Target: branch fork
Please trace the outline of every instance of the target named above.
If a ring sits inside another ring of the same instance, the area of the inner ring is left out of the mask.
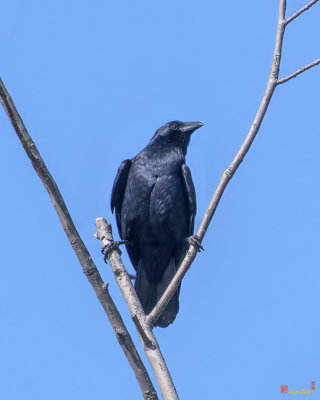
[[[39,153],[1,79],[0,80],[0,100],[34,168],[47,190],[69,240],[89,281],[106,313],[121,346],[135,374],[145,400],[157,400],[158,396],[138,352],[108,291],[108,284],[104,283],[87,249],[81,239],[74,225],[66,205],[56,184]],[[179,400],[170,374],[155,337],[152,331],[152,327],[170,300],[197,255],[197,246],[191,245],[180,267],[165,292],[149,315],[145,315],[130,279],[132,278],[125,269],[120,257],[121,251],[117,248],[111,249],[107,256],[115,277],[129,308],[133,321],[137,328],[146,354],[153,369],[163,396],[164,400]],[[273,58],[266,90],[253,122],[245,139],[230,165],[223,173],[215,192],[206,211],[196,235],[201,244],[225,189],[248,151],[260,127],[274,91],[277,86],[286,82],[306,71],[320,64],[320,59],[316,60],[286,77],[278,79],[281,60],[283,38],[286,26],[319,1],[312,0],[290,17],[285,20],[286,0],[279,0],[279,9],[277,30]],[[113,242],[111,227],[103,218],[98,218],[96,222],[97,228],[97,235],[103,246]]]
[[[108,255],[108,261],[114,273],[115,278],[126,302],[130,312],[132,319],[135,324],[138,331],[147,357],[154,371],[164,399],[173,400],[179,400],[178,396],[168,368],[162,355],[157,341],[152,331],[152,327],[147,320],[128,273],[122,262],[119,252],[119,249],[115,248]],[[97,232],[96,237],[101,239],[100,240],[103,247],[110,242],[113,242],[112,230],[111,227],[104,218],[98,217],[96,221]]]
[[[202,242],[205,234],[216,210],[225,189],[246,155],[250,148],[260,127],[270,102],[272,96],[277,85],[284,83],[316,65],[320,64],[320,59],[311,63],[285,78],[278,80],[281,60],[283,39],[286,26],[294,19],[315,4],[318,0],[311,1],[304,7],[287,20],[285,18],[286,0],[279,0],[279,5],[278,20],[274,51],[267,87],[256,115],[247,135],[238,152],[229,166],[222,174],[220,181],[214,194],[206,211],[199,228],[195,236]],[[197,249],[191,245],[176,274],[154,308],[147,317],[149,324],[153,325],[164,309],[179,286],[184,276],[194,260],[197,254]]]

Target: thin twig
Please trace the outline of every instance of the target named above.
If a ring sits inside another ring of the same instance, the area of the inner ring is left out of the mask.
[[[278,80],[277,84],[281,84],[286,82],[293,78],[294,78],[305,71],[319,64],[320,64],[320,59],[318,59],[313,62],[301,68],[295,72],[286,77],[279,80]]]
[[[108,261],[114,273],[117,282],[123,295],[131,314],[133,321],[136,325],[139,332],[145,353],[152,367],[163,396],[164,400],[179,400],[178,396],[168,368],[162,355],[157,341],[152,331],[152,327],[146,322],[146,317],[131,281],[129,275],[122,262],[118,248],[116,246],[108,255]],[[112,230],[111,227],[104,218],[96,218],[97,236],[103,247],[113,242]]]
[[[290,17],[289,18],[285,20],[285,25],[287,25],[291,22],[301,14],[307,10],[316,3],[319,1],[317,0],[312,0]]]
[[[243,160],[243,159],[250,148],[258,132],[272,96],[277,84],[282,50],[282,46],[285,27],[284,22],[285,18],[286,0],[279,0],[279,6],[278,21],[273,58],[267,87],[256,115],[247,135],[238,152],[229,166],[223,173],[217,188],[206,211],[198,230],[197,234],[201,243],[219,203],[222,195],[226,187]],[[182,263],[173,279],[154,308],[147,317],[148,324],[153,325],[163,311],[181,282],[181,281],[194,260],[198,252],[194,246],[191,245]]]
[[[109,293],[107,284],[104,283],[87,249],[78,233],[57,185],[46,166],[43,160],[27,130],[9,94],[0,77],[0,100],[33,166],[47,190],[67,236],[77,256],[86,276],[93,288],[99,300],[107,315],[119,342],[135,374],[145,399],[148,400],[157,400],[158,398],[147,371],[117,309]]]

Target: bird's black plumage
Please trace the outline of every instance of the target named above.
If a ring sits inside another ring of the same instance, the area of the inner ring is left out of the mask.
[[[190,171],[185,162],[185,158],[191,134],[204,124],[198,122],[186,123],[179,121],[173,121],[158,129],[148,145],[135,157],[131,160],[124,160],[120,166],[112,189],[111,206],[112,211],[116,210],[116,218],[120,237],[128,242],[126,246],[130,259],[137,273],[135,289],[146,314],[151,311],[172,279],[186,252],[187,246],[186,238],[193,234],[194,222],[196,211],[196,195]],[[179,309],[179,287],[155,325],[165,327],[174,321]]]

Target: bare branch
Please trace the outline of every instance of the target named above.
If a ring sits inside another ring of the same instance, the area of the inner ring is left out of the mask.
[[[225,188],[240,165],[251,146],[258,132],[266,112],[273,93],[277,85],[281,58],[283,38],[285,27],[285,18],[286,0],[280,0],[279,4],[278,21],[273,58],[267,87],[256,115],[247,135],[238,152],[229,166],[223,173],[221,179],[208,207],[198,230],[197,234],[201,243],[215,212]],[[161,314],[179,285],[185,274],[190,267],[197,254],[197,249],[191,245],[183,261],[176,274],[155,307],[147,317],[147,321],[152,325]]]
[[[119,312],[116,307],[108,291],[108,285],[104,283],[87,249],[77,231],[61,194],[56,183],[51,175],[27,130],[9,94],[0,77],[0,100],[34,168],[47,190],[67,236],[77,256],[86,276],[93,288],[99,300],[107,315],[119,342],[135,374],[145,399],[148,400],[157,400],[158,398],[147,371],[125,326]]]
[[[132,318],[133,321],[136,326],[137,330],[138,330],[139,334],[144,346],[147,348],[150,348],[155,347],[153,343],[148,337],[137,316],[138,315],[133,315]]]
[[[126,327],[118,310],[113,301],[107,288],[107,284],[103,284],[101,294],[98,298],[104,309],[116,335],[117,339],[127,358],[135,374],[141,388],[144,400],[158,400],[158,396],[154,388],[147,371],[133,342],[129,332]]]
[[[286,77],[279,80],[278,80],[277,84],[281,84],[286,82],[293,78],[294,78],[305,71],[319,64],[320,64],[320,59],[318,59],[313,62],[301,68],[295,72]]]
[[[208,207],[198,230],[197,234],[201,243],[219,203],[225,188],[240,165],[254,140],[259,130],[270,101],[276,86],[289,80],[308,69],[320,63],[320,60],[317,60],[287,77],[279,80],[278,79],[282,50],[283,38],[286,24],[310,7],[318,0],[310,2],[301,10],[288,20],[285,20],[286,0],[280,0],[279,4],[278,21],[273,59],[266,90],[254,120],[246,137],[234,159],[229,166],[224,172],[221,179]],[[163,311],[181,282],[181,281],[197,255],[197,249],[191,245],[179,269],[166,290],[154,308],[147,317],[148,324],[153,325]]]
[[[317,0],[313,0],[308,3],[302,8],[299,10],[285,21],[285,25],[287,25],[291,22],[301,14],[307,10],[316,3],[319,1]]]
[[[108,260],[131,314],[133,321],[136,325],[139,332],[145,353],[153,369],[164,399],[167,400],[177,400],[179,399],[169,371],[160,350],[159,346],[150,326],[146,321],[146,317],[136,293],[133,287],[128,273],[123,264],[120,256],[120,252],[118,248],[114,248],[108,255]],[[112,230],[111,227],[104,218],[96,218],[97,236],[103,247],[113,242]]]
[[[93,287],[111,322],[120,343],[137,377],[145,398],[152,399],[158,399],[147,373],[118,312],[109,294],[107,286],[103,281],[89,254],[73,224],[72,220],[57,186],[46,167],[15,108],[11,99],[0,79],[0,96],[4,107],[36,171],[47,189],[71,244],[78,257],[84,272]],[[197,255],[197,250],[192,244],[172,281],[151,313],[146,317],[133,287],[129,276],[121,260],[119,250],[115,249],[110,252],[108,259],[118,284],[126,301],[132,317],[140,336],[144,350],[154,371],[164,399],[169,400],[179,400],[169,371],[161,353],[158,343],[152,331],[152,327],[166,306]],[[202,241],[226,187],[240,165],[251,146],[259,130],[276,86],[289,80],[308,69],[320,63],[320,59],[285,78],[278,80],[282,49],[283,38],[286,25],[317,2],[319,0],[313,0],[287,20],[285,18],[286,0],[279,0],[279,8],[278,21],[273,58],[267,86],[256,115],[247,135],[238,152],[229,166],[223,173],[219,183],[203,218],[197,233],[198,238]],[[111,227],[103,218],[97,218],[96,223],[99,238],[104,246],[113,241]],[[141,367],[141,377],[138,371]],[[137,353],[138,361],[135,359]]]

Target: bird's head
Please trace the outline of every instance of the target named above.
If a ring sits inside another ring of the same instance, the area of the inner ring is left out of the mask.
[[[191,134],[196,130],[204,125],[202,122],[191,122],[173,121],[164,125],[157,130],[150,142],[149,145],[169,145],[181,148],[184,154],[186,154]]]

